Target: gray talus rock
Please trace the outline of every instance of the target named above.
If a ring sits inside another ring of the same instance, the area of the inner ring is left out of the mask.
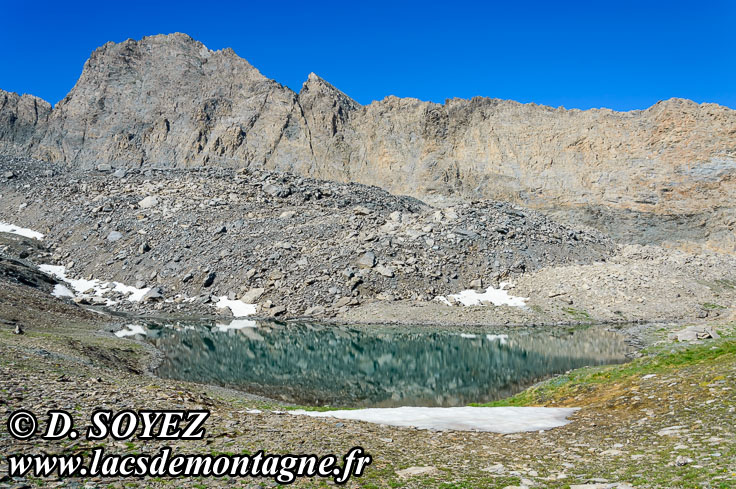
[[[358,260],[357,259],[357,264],[359,268],[373,268],[376,264],[376,257],[373,252],[369,251],[360,256]]]
[[[154,287],[149,290],[141,299],[144,303],[147,302],[151,302],[162,301],[164,298],[162,289],[158,287]]]
[[[712,326],[697,325],[695,326],[689,326],[682,330],[670,334],[668,339],[683,342],[694,342],[699,340],[712,338],[717,339],[721,337]]]
[[[252,288],[241,296],[240,300],[247,304],[253,304],[257,302],[266,290],[263,288]]]
[[[152,208],[158,205],[158,199],[154,196],[148,196],[138,202],[138,206],[142,209],[147,209]]]
[[[290,188],[279,185],[269,184],[265,184],[262,188],[263,192],[273,197],[279,197],[283,198],[288,197],[291,193]]]
[[[380,265],[376,267],[375,267],[374,271],[379,274],[383,276],[388,277],[390,278],[394,276],[394,272],[392,268],[386,266]]]

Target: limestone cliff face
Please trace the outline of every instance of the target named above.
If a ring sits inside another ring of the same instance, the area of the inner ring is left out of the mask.
[[[701,104],[679,99],[665,100],[643,111],[617,112],[605,109],[579,111],[477,97],[470,100],[453,99],[441,104],[391,97],[363,106],[312,73],[298,94],[266,77],[231,50],[213,52],[182,33],[105,44],[91,55],[75,88],[52,110],[39,99],[2,93],[0,113],[0,148],[83,168],[94,168],[104,162],[116,167],[164,166],[187,167],[210,165],[237,167],[253,166],[292,171],[306,176],[379,185],[393,192],[423,197],[430,195],[513,200],[533,207],[562,209],[599,208],[610,211],[693,216],[718,211],[718,226],[704,226],[735,246],[733,203],[736,199],[736,111],[714,104]]]

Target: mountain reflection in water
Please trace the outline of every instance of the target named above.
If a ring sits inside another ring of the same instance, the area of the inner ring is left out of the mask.
[[[459,406],[474,402],[487,402],[511,395],[540,380],[578,367],[621,362],[629,350],[620,335],[595,327],[573,331],[551,330],[508,330],[508,336],[486,333],[461,334],[429,328],[344,327],[331,325],[281,323],[235,320],[229,325],[203,322],[196,324],[148,324],[146,338],[163,352],[164,357],[156,372],[161,377],[215,384],[298,404],[362,407],[425,406]]]

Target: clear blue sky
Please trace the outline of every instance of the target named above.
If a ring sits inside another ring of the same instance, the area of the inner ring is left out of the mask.
[[[124,2],[36,2],[0,0],[2,56],[0,60],[0,89],[35,94],[55,104],[72,88],[89,54],[100,44],[160,33],[185,32],[213,49],[230,47],[270,77],[298,91],[311,70],[363,104],[391,94],[441,102],[450,97],[486,96],[572,108],[609,107],[620,110],[640,109],[670,97],[689,98],[699,102],[716,102],[736,109],[736,0],[664,1],[507,2],[425,1],[320,2],[316,1],[168,2],[128,0]]]

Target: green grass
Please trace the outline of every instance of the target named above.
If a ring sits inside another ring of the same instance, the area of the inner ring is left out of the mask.
[[[570,307],[566,308],[563,308],[563,311],[568,314],[574,319],[580,321],[589,321],[592,319],[590,315],[586,311],[577,309]]]
[[[572,394],[574,389],[581,386],[590,386],[598,384],[621,382],[646,375],[667,372],[693,365],[709,365],[715,362],[736,362],[736,339],[728,337],[721,340],[692,346],[669,345],[671,349],[665,350],[661,347],[650,351],[648,355],[620,365],[593,367],[578,369],[540,384],[509,398],[483,404],[471,404],[475,406],[525,406],[539,404],[549,400],[567,397]]]
[[[727,307],[718,304],[705,302],[707,303],[702,303],[702,307],[707,310],[727,309],[725,308]]]

